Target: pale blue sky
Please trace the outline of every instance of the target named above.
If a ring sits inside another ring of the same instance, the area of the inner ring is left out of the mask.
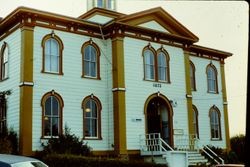
[[[227,91],[228,99],[229,116],[230,136],[245,133],[246,115],[246,100],[248,49],[248,27],[249,7],[247,2],[243,1],[187,1],[143,0],[120,0],[117,8],[119,12],[128,14],[151,8],[160,6],[164,9],[198,37],[201,40],[196,44],[233,53],[233,56],[229,58],[225,61]],[[19,6],[24,6],[51,12],[73,17],[77,17],[86,12],[86,0],[52,0],[0,0],[1,7],[0,10],[0,17],[4,17]]]

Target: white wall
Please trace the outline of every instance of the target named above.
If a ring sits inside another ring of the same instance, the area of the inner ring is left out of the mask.
[[[225,138],[224,114],[223,105],[222,90],[221,79],[220,62],[218,61],[212,61],[213,64],[216,68],[218,73],[217,77],[218,85],[218,94],[208,93],[207,92],[207,82],[206,67],[210,64],[210,60],[208,59],[204,59],[192,56],[190,56],[190,60],[194,63],[196,70],[195,76],[196,74],[196,87],[197,91],[193,91],[192,93],[193,97],[193,103],[197,108],[199,115],[198,114],[199,130],[199,136],[202,143],[206,144],[210,144],[215,146],[224,148],[226,147]],[[221,115],[221,130],[222,140],[220,141],[215,141],[211,140],[210,127],[209,111],[210,109],[214,104],[220,111]]]
[[[21,34],[19,29],[18,29],[8,36],[2,40],[0,42],[0,48],[4,42],[6,42],[9,48],[9,72],[8,79],[4,80],[5,81],[0,82],[0,91],[1,91],[11,90],[12,94],[7,97],[7,124],[8,128],[13,128],[13,129],[19,136],[19,125],[20,105],[19,101],[20,97],[19,89],[20,75],[20,61],[21,41]]]
[[[169,53],[170,59],[170,79],[171,83],[161,83],[161,88],[152,87],[155,82],[148,81],[144,81],[143,78],[144,74],[143,69],[143,62],[142,51],[144,47],[148,45],[149,42],[126,37],[124,41],[125,61],[126,96],[126,100],[127,138],[127,145],[128,149],[139,149],[139,134],[145,134],[145,123],[144,106],[146,101],[149,96],[155,93],[159,92],[164,95],[170,100],[176,100],[178,104],[173,109],[173,129],[183,129],[184,133],[188,133],[187,124],[188,126],[187,120],[186,97],[185,99],[186,92],[185,81],[184,60],[183,53],[182,49],[170,46],[164,45],[165,50]],[[152,47],[156,50],[160,48],[161,44],[151,43]],[[132,120],[137,118],[143,120],[139,122],[133,122]]]
[[[101,118],[102,140],[86,140],[89,146],[96,150],[107,150],[112,149],[111,145],[113,142],[113,131],[113,123],[108,121],[112,120],[113,106],[111,86],[112,86],[111,73],[111,65],[106,59],[112,60],[110,50],[105,47],[111,47],[110,40],[103,42],[102,40],[93,38],[91,39],[101,48],[100,65],[100,74],[101,80],[82,78],[82,59],[81,48],[84,43],[90,40],[91,38],[66,32],[54,31],[57,36],[62,40],[64,46],[63,55],[63,76],[57,75],[41,73],[42,67],[42,50],[41,43],[44,36],[51,33],[51,30],[45,28],[35,27],[34,32],[34,88],[33,107],[33,150],[40,149],[41,144],[40,139],[42,135],[42,121],[41,123],[42,116],[41,99],[44,94],[52,90],[60,94],[64,101],[63,116],[63,129],[66,124],[71,129],[71,133],[83,138],[83,112],[81,106],[83,99],[93,93],[97,97],[98,97],[102,105]]]

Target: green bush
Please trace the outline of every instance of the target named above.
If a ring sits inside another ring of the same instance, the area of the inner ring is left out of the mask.
[[[43,161],[51,167],[97,167],[166,167],[166,165],[162,165],[158,164],[148,163],[137,161],[133,161],[114,159],[107,159],[95,158],[80,156],[75,155],[59,154],[50,154],[52,155],[48,155],[42,159]]]
[[[242,163],[243,161],[244,163],[245,157],[245,152],[244,154],[245,144],[245,136],[243,135],[238,135],[236,136],[235,136],[230,139],[231,147],[232,151],[235,152],[236,156],[237,154],[238,160],[238,161]]]
[[[18,141],[16,131],[15,133],[13,129],[11,129],[8,131],[7,129],[2,132],[4,133],[0,133],[0,153],[13,154],[18,154]]]
[[[44,149],[42,152],[42,156],[49,154],[54,154],[52,153],[61,154],[69,154],[80,155],[84,155],[86,156],[90,154],[90,148],[81,140],[73,134],[70,134],[70,128],[69,130],[66,126],[65,128],[65,134],[61,134],[58,138],[51,138],[48,140],[48,144],[44,145],[43,144]]]

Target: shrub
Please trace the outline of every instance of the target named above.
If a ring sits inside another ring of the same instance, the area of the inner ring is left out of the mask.
[[[59,154],[69,154],[80,155],[84,155],[86,156],[90,154],[90,148],[81,140],[73,134],[70,134],[70,129],[66,127],[65,128],[65,134],[61,134],[58,138],[51,138],[48,140],[48,144],[44,145],[43,144],[44,149],[42,152],[43,155],[56,153]]]
[[[243,135],[239,135],[235,136],[230,139],[231,147],[232,151],[235,152],[236,156],[237,155],[239,163],[240,162],[244,162],[245,156],[244,150],[245,148],[245,136]]]
[[[18,154],[18,141],[16,131],[15,133],[13,129],[11,129],[8,131],[7,129],[2,132],[4,133],[0,133],[0,153],[14,154]]]
[[[74,167],[166,167],[166,165],[162,165],[158,164],[148,163],[136,161],[132,161],[113,159],[107,159],[93,158],[80,156],[74,155],[69,155],[63,154],[65,155],[54,154],[50,154],[52,155],[47,155],[47,156],[43,158],[43,161],[51,167],[69,167],[67,166]]]

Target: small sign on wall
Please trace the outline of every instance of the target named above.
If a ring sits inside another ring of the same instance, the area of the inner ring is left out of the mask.
[[[174,135],[183,135],[184,134],[184,130],[182,129],[174,129]]]
[[[153,87],[161,88],[161,84],[159,83],[153,83]]]

